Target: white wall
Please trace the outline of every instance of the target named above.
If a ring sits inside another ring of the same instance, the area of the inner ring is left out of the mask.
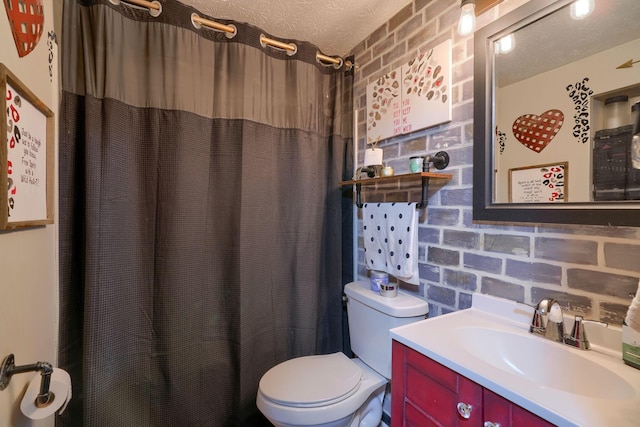
[[[502,154],[496,154],[496,196],[498,201],[505,202],[509,201],[508,186],[508,169],[520,167],[568,161],[568,202],[583,202],[591,200],[591,151],[593,147],[591,139],[588,143],[579,142],[573,135],[575,106],[566,89],[567,85],[582,81],[585,77],[589,77],[588,86],[594,91],[590,104],[591,137],[599,130],[603,128],[602,118],[598,108],[601,104],[605,94],[626,87],[637,85],[640,80],[640,66],[616,71],[615,66],[623,63],[640,51],[640,38],[612,49],[502,88],[496,92],[499,100],[496,113],[498,128],[507,134],[506,148]],[[514,137],[511,127],[515,120],[521,115],[529,113],[539,115],[550,109],[560,109],[564,115],[564,124],[556,136],[542,152],[536,153],[520,144]],[[599,102],[593,98],[600,98]]]
[[[9,354],[14,354],[16,365],[30,364],[39,361],[46,361],[56,365],[57,350],[58,300],[57,211],[54,225],[0,233],[0,360]],[[57,153],[57,133],[59,88],[58,75],[58,51],[56,42],[50,43],[49,33],[54,31],[54,21],[59,19],[62,1],[44,0],[44,31],[34,50],[22,58],[18,57],[5,8],[5,1],[0,8],[0,61],[10,69],[55,114],[55,147]],[[24,417],[19,409],[20,401],[28,383],[36,373],[14,375],[7,389],[0,391],[0,426],[20,427],[25,426],[54,426],[53,417],[37,422]],[[56,155],[56,178],[58,164]],[[61,32],[55,31],[59,39]],[[50,65],[50,53],[53,57]]]

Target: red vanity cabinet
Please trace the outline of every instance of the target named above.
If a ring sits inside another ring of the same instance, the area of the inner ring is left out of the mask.
[[[391,411],[392,427],[410,426],[421,427],[429,427],[433,426],[444,427],[466,426],[481,427],[483,423],[482,412],[482,405],[483,393],[482,387],[438,363],[396,341],[393,341],[392,356],[392,404]],[[468,411],[469,415],[466,419],[458,413],[458,404],[462,412]]]
[[[437,362],[394,340],[392,349],[391,412],[392,427],[454,427],[459,426],[472,427],[546,427],[552,424],[457,373]]]
[[[487,424],[483,427],[511,426],[524,427],[541,427],[554,426],[554,424],[550,423],[536,415],[498,395],[487,389],[483,389],[483,412],[485,420],[495,424]]]

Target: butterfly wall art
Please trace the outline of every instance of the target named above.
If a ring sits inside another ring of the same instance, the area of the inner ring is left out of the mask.
[[[448,122],[452,120],[451,93],[451,40],[447,40],[429,51],[422,53],[405,64],[385,74],[367,86],[367,139],[369,143],[412,132]]]

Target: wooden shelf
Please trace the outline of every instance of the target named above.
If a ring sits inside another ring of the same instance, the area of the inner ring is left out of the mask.
[[[352,185],[356,185],[356,204],[360,209],[363,205],[361,198],[361,189],[362,185],[374,185],[379,183],[400,182],[406,182],[412,180],[420,179],[422,186],[422,200],[417,203],[417,208],[422,208],[427,206],[427,196],[429,181],[432,180],[448,181],[452,179],[452,174],[427,172],[419,172],[417,173],[412,173],[382,177],[366,178],[354,180],[343,181],[339,182],[341,186]]]
[[[418,172],[414,173],[372,178],[366,178],[354,180],[343,181],[339,182],[341,186],[357,184],[366,185],[373,185],[377,183],[386,182],[407,181],[419,178],[423,178],[444,180],[448,181],[452,179],[452,174],[427,172]]]

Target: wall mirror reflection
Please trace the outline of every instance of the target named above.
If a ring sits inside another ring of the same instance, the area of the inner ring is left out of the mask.
[[[474,169],[474,187],[478,201],[474,200],[474,219],[629,225],[627,220],[608,219],[601,215],[618,210],[638,209],[640,202],[640,146],[633,148],[634,119],[640,112],[640,0],[532,0],[520,8],[478,31],[475,36],[476,58]],[[573,217],[583,213],[582,219]]]

